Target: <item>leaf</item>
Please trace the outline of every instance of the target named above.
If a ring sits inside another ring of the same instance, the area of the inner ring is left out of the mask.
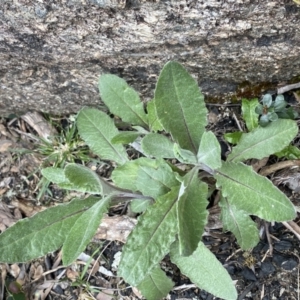
[[[40,257],[61,247],[63,243],[68,235],[70,230],[80,215],[100,199],[92,196],[84,200],[76,199],[66,204],[62,204],[45,210],[29,218],[23,219],[19,221],[0,235],[0,261],[8,263],[25,262]]]
[[[108,206],[112,196],[108,196],[100,200],[79,216],[74,224],[70,230],[64,243],[62,249],[62,258],[64,266],[70,265],[84,250],[95,234],[100,223],[104,213],[108,212]]]
[[[265,127],[270,124],[270,122],[267,114],[263,114],[260,118],[259,120],[259,124],[261,127]]]
[[[280,158],[284,157],[285,158],[289,160],[298,159],[300,159],[300,149],[298,147],[291,145],[288,146],[279,152],[275,153],[276,156]]]
[[[271,107],[272,103],[272,95],[270,94],[265,94],[263,97],[262,101],[263,105],[269,107],[267,108]]]
[[[219,203],[221,210],[221,218],[223,225],[223,230],[225,231],[227,230],[232,232],[235,236],[240,247],[244,250],[248,249],[253,248],[258,244],[259,240],[259,234],[256,223],[252,220],[248,214],[242,210],[238,210],[234,205],[230,205],[226,199],[224,197]]]
[[[224,134],[224,137],[226,141],[232,144],[238,144],[238,143],[240,140],[243,134],[243,132],[239,131],[235,132],[229,133]]]
[[[237,299],[237,293],[231,278],[224,267],[222,265],[210,251],[206,247],[202,242],[199,242],[198,247],[194,253],[190,256],[184,257],[179,254],[179,248],[178,241],[172,245],[171,250],[170,256],[172,262],[178,266],[182,274],[186,275],[189,279],[201,289],[203,289],[217,297],[227,300],[233,300]]]
[[[240,141],[238,145],[233,148],[232,152],[227,159],[228,161],[237,162],[251,158],[261,159],[275,153],[280,151],[289,144],[298,133],[298,127],[295,121],[282,119],[280,119],[275,122],[264,128],[260,127],[256,128],[252,132],[243,134]]]
[[[139,159],[129,162],[115,169],[112,173],[111,177],[114,183],[119,187],[127,189],[134,191],[139,191],[145,196],[149,196],[155,199],[160,196],[170,191],[173,186],[178,185],[178,182],[174,173],[169,165],[165,161],[161,159],[157,160],[153,160],[148,158],[139,158]]]
[[[191,164],[196,165],[197,163],[197,159],[196,155],[192,152],[191,151],[180,148],[181,147],[177,144],[174,144],[173,149],[174,154],[175,158],[181,162],[182,163],[187,164]]]
[[[131,207],[132,212],[136,213],[140,213],[145,211],[149,206],[153,204],[153,201],[146,199],[133,199],[130,204],[130,209]]]
[[[148,208],[148,210],[139,218],[138,223],[133,231],[129,235],[127,242],[123,248],[123,252],[118,274],[124,278],[124,280],[133,286],[137,286],[158,264],[169,251],[171,243],[174,242],[177,231],[176,220],[176,205],[179,187],[175,187],[168,193],[158,198],[155,204]]]
[[[276,111],[280,111],[284,109],[286,108],[284,107],[286,107],[288,103],[284,100],[284,96],[282,95],[277,95],[277,96],[274,102],[274,110]]]
[[[140,135],[140,133],[139,132],[131,131],[123,131],[121,132],[112,138],[111,142],[114,144],[129,144],[135,141]]]
[[[213,170],[221,167],[221,148],[219,142],[213,133],[210,131],[207,132],[205,131],[202,136],[199,149],[197,154],[198,162],[203,164],[207,166]]]
[[[147,108],[149,124],[150,127],[152,132],[162,131],[163,129],[163,128],[159,121],[156,110],[155,103],[154,99],[148,102],[147,103]]]
[[[255,173],[252,168],[241,163],[224,162],[221,168],[217,172],[215,176],[218,188],[222,187],[222,193],[223,197],[227,197],[229,204],[236,207],[236,209],[245,211],[249,214],[259,216],[259,217],[268,221],[285,221],[295,219],[295,210],[293,205],[287,197],[266,178]]]
[[[242,99],[242,110],[243,118],[245,121],[248,131],[252,131],[254,128],[258,127],[258,116],[259,116],[255,111],[256,107],[260,104],[259,103],[257,98],[249,100],[245,99]]]
[[[49,167],[41,170],[42,175],[49,181],[59,185],[64,185],[68,186],[69,184],[70,188],[68,189],[75,189],[74,187],[69,181],[66,177],[65,174],[64,169],[59,168],[55,167]]]
[[[77,119],[77,124],[78,130],[80,135],[90,148],[96,154],[103,159],[112,160],[119,164],[125,163],[128,159],[127,154],[124,148],[120,145],[116,145],[111,143],[111,139],[119,133],[113,122],[111,118],[104,113],[98,110],[91,108],[83,108],[79,113]]]
[[[206,183],[200,181],[198,177],[198,168],[194,168],[184,177],[180,188],[177,205],[178,230],[179,248],[180,255],[189,256],[195,251],[201,238],[202,237],[207,220],[208,213],[206,209],[208,202],[207,200],[208,188]]]
[[[199,146],[201,137],[207,124],[207,110],[204,101],[204,97],[200,91],[197,83],[192,77],[179,63],[173,62],[167,62],[159,76],[155,92],[155,102],[156,110],[159,121],[167,132],[171,134],[174,140],[179,144],[181,148],[192,151],[195,155],[197,153]]]
[[[105,74],[100,77],[99,81],[99,85],[100,95],[102,100],[106,105],[109,108],[110,112],[120,117],[123,121],[133,125],[148,126],[148,119],[146,114],[144,110],[143,104],[140,100],[138,93],[126,83],[126,81],[114,75],[109,74]]]
[[[77,191],[80,191],[85,193],[96,194],[103,194],[102,186],[98,175],[90,169],[84,166],[77,164],[69,163],[65,168],[65,175],[67,179],[71,184],[73,186],[75,186]]]
[[[153,133],[149,133],[151,134],[148,134],[143,138],[141,142],[142,148],[145,154],[157,158],[174,158],[173,148],[174,144],[165,136],[161,134]]]
[[[273,122],[278,120],[278,115],[274,112],[268,112],[267,114],[268,120]]]
[[[170,278],[166,276],[166,275],[159,267],[155,267],[144,279],[137,287],[138,289],[143,295],[147,300],[154,300],[161,299],[167,295],[172,288],[173,288],[174,284]]]
[[[76,185],[75,182],[71,183],[65,174],[65,170],[58,168],[53,167],[49,167],[41,170],[42,173],[45,178],[52,182],[56,184],[60,187],[69,190],[75,190],[81,192],[88,192],[92,194],[98,194],[105,195],[110,194],[114,192],[120,192],[120,189],[112,185],[102,178],[96,175],[97,174],[91,171],[88,172],[92,172],[97,177],[96,180],[98,180],[101,186],[100,189],[95,185],[94,189],[90,189],[88,190],[86,186],[80,186],[83,184]],[[80,166],[77,168],[85,168],[85,167],[78,165],[75,166]]]

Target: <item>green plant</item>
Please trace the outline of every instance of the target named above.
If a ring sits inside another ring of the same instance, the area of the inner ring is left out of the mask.
[[[281,119],[265,128],[257,127],[249,133],[244,133],[225,162],[221,160],[220,145],[214,134],[205,130],[207,112],[203,97],[196,82],[181,65],[175,62],[169,62],[164,67],[158,79],[153,100],[147,103],[147,114],[137,93],[123,80],[113,75],[101,75],[99,85],[101,98],[112,113],[131,125],[131,131],[118,131],[112,118],[100,111],[90,108],[84,108],[78,113],[77,122],[79,133],[93,152],[103,159],[113,161],[116,166],[111,177],[113,183],[103,179],[86,167],[72,163],[63,168],[45,168],[42,173],[49,180],[66,189],[73,189],[90,195],[83,200],[75,199],[69,203],[50,208],[30,218],[20,221],[0,235],[0,261],[7,262],[27,261],[62,247],[64,265],[71,264],[85,248],[93,236],[102,218],[112,202],[131,200],[133,209],[142,213],[135,228],[123,248],[122,258],[118,272],[129,284],[138,288],[146,298],[155,300],[163,297],[172,289],[173,283],[160,268],[160,261],[168,254],[175,265],[199,287],[223,299],[237,299],[237,293],[229,275],[212,253],[206,248],[201,239],[207,220],[208,191],[219,189],[222,195],[220,204],[224,229],[232,231],[242,249],[254,247],[259,241],[258,230],[250,215],[257,216],[268,221],[281,221],[292,220],[295,216],[295,209],[290,200],[266,178],[259,175],[241,161],[251,158],[259,159],[281,150],[296,136],[298,129],[295,121]],[[130,161],[125,148],[122,144],[128,144],[141,152],[145,156]],[[177,167],[174,160],[186,165],[186,172]],[[209,185],[205,181],[206,177],[213,179]]]
[[[259,103],[257,98],[255,98],[250,100],[242,99],[242,105],[241,103],[242,112],[242,116],[246,126],[249,133],[260,125],[264,127],[271,123],[269,121],[265,123],[261,124],[261,118],[259,121],[259,113],[263,107]],[[276,101],[270,105],[275,107],[279,118],[295,119],[299,114],[291,108],[293,107],[286,108],[287,103],[283,99],[282,95],[278,95],[275,100]],[[300,152],[299,148],[293,145],[289,144],[288,146],[284,147],[281,151],[274,153],[278,158],[283,158],[291,160],[300,158]],[[235,131],[237,132],[226,133],[224,136],[225,140],[230,143],[236,145],[239,141],[245,132],[241,131]],[[263,99],[270,99],[270,95],[266,94]],[[280,107],[280,102],[281,104],[281,110]],[[275,106],[275,102],[277,103]]]
[[[39,138],[36,149],[35,148],[34,152],[43,157],[43,163],[40,169],[50,166],[62,168],[68,163],[73,162],[86,162],[90,160],[89,151],[85,144],[83,140],[79,137],[74,118],[70,115],[67,126],[63,127],[60,122],[54,122],[50,119],[52,126],[58,130],[58,134],[47,139]],[[38,182],[39,192],[37,196],[37,200],[40,200],[47,190],[51,194],[49,188],[50,181],[44,177]]]
[[[277,95],[274,101],[272,99],[272,95],[270,94],[265,94],[262,100],[262,104],[258,104],[258,105],[255,110],[255,111],[259,116],[260,114],[259,124],[262,126],[266,126],[271,122],[275,121],[279,118],[288,119],[295,119],[298,115],[293,109],[292,107],[287,107],[288,103],[284,100],[284,96],[282,95]]]

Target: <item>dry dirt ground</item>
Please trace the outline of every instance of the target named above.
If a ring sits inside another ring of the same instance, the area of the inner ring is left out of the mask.
[[[120,205],[112,208],[100,226],[95,237],[82,256],[73,265],[66,268],[61,265],[61,257],[58,251],[31,262],[20,264],[1,264],[0,300],[9,298],[8,290],[16,288],[11,282],[17,281],[22,287],[26,299],[96,299],[100,300],[117,299],[140,299],[140,294],[136,289],[132,289],[116,275],[116,267],[123,243],[136,223],[136,219],[126,215],[126,207]],[[222,232],[222,225],[219,220],[219,210],[215,207],[211,207],[209,220],[203,240],[206,245],[216,256],[228,271],[236,285],[240,299],[270,300],[275,299],[300,299],[299,274],[299,238],[298,217],[294,222],[283,224],[272,224],[256,219],[261,235],[260,243],[251,251],[245,252],[239,248],[232,233]],[[3,231],[21,218],[28,217],[46,208],[69,200],[73,196],[50,184],[44,193],[40,193],[42,185],[41,181],[40,166],[49,163],[37,149],[40,139],[55,134],[72,123],[70,116],[59,118],[49,117],[36,113],[28,113],[22,116],[12,116],[7,119],[0,119],[0,230]],[[267,167],[277,165],[279,159],[271,157],[266,160],[248,162],[259,171],[263,167],[268,176],[293,202],[296,206],[300,206],[299,186],[299,160],[275,171]],[[224,157],[229,149],[227,144],[222,139],[223,133],[235,131],[244,126],[240,113],[240,106],[224,106],[208,105],[209,112],[210,129],[214,131],[221,140]],[[166,299],[217,299],[194,286],[166,257],[162,263],[162,267],[176,284]],[[109,176],[111,169],[109,163],[92,162],[88,165],[102,175]],[[50,125],[49,119],[60,126],[58,128]],[[297,146],[299,137],[295,141]]]

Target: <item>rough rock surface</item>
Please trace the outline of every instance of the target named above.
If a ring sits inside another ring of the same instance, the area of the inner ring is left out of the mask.
[[[165,0],[150,1],[142,0],[39,0],[0,0],[0,113],[21,112],[31,109],[61,114],[77,111],[82,105],[101,105],[97,88],[97,77],[104,72],[116,74],[124,78],[140,92],[144,100],[150,99],[153,95],[156,79],[163,65],[169,60],[179,61],[194,75],[203,91],[209,95],[234,92],[239,83],[246,81],[251,83],[284,81],[300,74],[300,7],[291,0],[211,0],[201,1],[187,0],[183,1]]]

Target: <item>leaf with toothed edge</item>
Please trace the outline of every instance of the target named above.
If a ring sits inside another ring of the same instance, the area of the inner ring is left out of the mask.
[[[176,219],[176,204],[178,195],[179,187],[175,187],[168,193],[158,198],[156,202],[150,207],[146,211],[139,219],[135,228],[129,236],[127,242],[124,246],[121,262],[119,266],[119,270],[118,275],[124,278],[124,280],[133,286],[136,286],[142,282],[155,266],[157,266],[159,263],[169,251],[170,246],[175,240],[175,236],[177,232]]]
[[[252,168],[241,163],[223,162],[222,167],[218,169],[215,175],[217,188],[221,188],[222,195],[228,199],[228,203],[236,207],[236,209],[244,211],[249,214],[259,216],[259,217],[268,221],[284,221],[293,220],[296,215],[294,206],[288,198],[278,188],[274,186],[272,182],[266,178],[254,172]]]

